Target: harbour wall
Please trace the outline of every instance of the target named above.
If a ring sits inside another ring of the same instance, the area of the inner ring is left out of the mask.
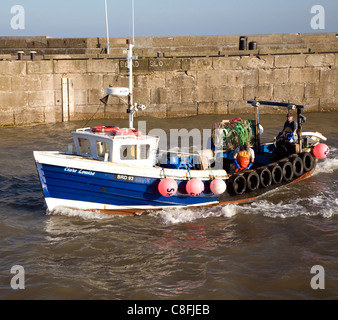
[[[306,104],[306,112],[326,112],[338,110],[338,39],[336,34],[329,33],[311,34],[252,35],[247,38],[248,42],[255,41],[257,46],[252,50],[239,50],[239,36],[190,37],[168,37],[136,38],[134,54],[139,58],[133,61],[134,81],[134,101],[148,106],[138,115],[162,118],[171,117],[183,117],[204,114],[239,114],[252,113],[252,107],[245,102],[250,99],[269,100]],[[111,50],[109,55],[105,53],[105,40],[100,38],[78,39],[51,39],[47,37],[29,38],[0,38],[0,126],[15,126],[48,123],[96,118],[127,118],[126,105],[122,99],[110,97],[105,107],[99,99],[105,96],[107,86],[128,87],[125,38],[111,39]],[[279,112],[279,109],[262,107],[261,113]],[[18,61],[17,53],[20,49],[26,53],[23,59]],[[29,53],[33,49],[35,53],[34,60],[30,60]]]

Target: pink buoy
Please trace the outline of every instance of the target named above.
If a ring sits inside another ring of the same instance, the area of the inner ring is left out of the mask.
[[[189,195],[194,196],[199,196],[204,190],[204,183],[199,179],[194,178],[194,179],[189,180],[186,185],[186,190]]]
[[[314,156],[319,159],[323,159],[327,157],[330,151],[328,146],[327,145],[323,143],[319,143],[314,147],[312,151]]]
[[[222,179],[216,178],[210,184],[210,188],[211,192],[218,195],[224,193],[226,189],[226,184]]]
[[[166,178],[162,180],[161,180],[158,186],[158,190],[160,194],[166,197],[170,197],[176,194],[178,187],[177,183],[174,179],[170,178]]]

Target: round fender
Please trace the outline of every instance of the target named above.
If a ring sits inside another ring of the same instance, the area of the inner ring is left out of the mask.
[[[315,145],[313,149],[312,150],[313,155],[317,158],[320,159],[324,159],[329,155],[330,151],[329,147],[325,144],[324,143],[320,143],[316,145]]]
[[[260,180],[260,184],[261,188],[265,188],[270,186],[272,182],[272,176],[271,171],[266,167],[261,168],[257,169],[257,172],[259,176]]]
[[[303,168],[304,172],[308,172],[313,169],[315,160],[314,159],[312,155],[308,152],[304,152],[300,154],[300,158],[302,159],[303,163]]]
[[[230,192],[238,195],[243,194],[245,191],[246,190],[247,182],[246,178],[242,175],[234,175],[228,180],[228,184],[229,190]]]
[[[194,179],[189,180],[186,185],[186,190],[189,195],[193,196],[197,196],[201,195],[204,190],[204,183],[199,179],[194,178]]]
[[[289,159],[292,164],[293,168],[293,173],[295,177],[298,177],[302,175],[303,173],[304,168],[303,161],[299,156],[293,156]]]
[[[283,171],[281,167],[277,164],[276,163],[272,165],[271,165],[268,167],[271,173],[272,181],[273,184],[278,184],[282,182],[283,180]]]
[[[280,162],[279,164],[282,169],[283,173],[283,180],[287,182],[291,181],[293,178],[294,174],[293,170],[293,166],[291,162],[289,161],[282,161],[284,162]]]
[[[221,179],[217,178],[213,180],[212,180],[210,184],[210,189],[213,193],[218,195],[224,193],[226,189],[226,183]]]
[[[158,186],[158,190],[160,194],[166,197],[170,197],[176,194],[178,187],[177,183],[174,179],[170,178],[166,178],[161,180]]]
[[[247,191],[252,191],[257,190],[260,184],[260,178],[257,172],[255,171],[250,171],[252,172],[245,173],[247,184]]]

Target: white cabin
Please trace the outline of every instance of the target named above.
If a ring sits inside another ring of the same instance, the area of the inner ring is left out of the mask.
[[[92,132],[92,128],[81,128],[72,133],[77,155],[98,160],[124,164],[133,166],[144,167],[153,167],[155,164],[159,138],[145,135],[116,135],[113,133],[108,133]]]

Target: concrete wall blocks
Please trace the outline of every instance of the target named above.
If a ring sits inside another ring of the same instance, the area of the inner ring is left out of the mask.
[[[191,88],[196,86],[196,72],[179,72],[181,71],[169,74],[167,72],[166,77],[166,82],[165,80],[166,87],[171,88],[179,88],[186,87]]]
[[[6,75],[10,76],[17,75],[26,75],[26,62],[22,61],[0,61],[0,75]]]
[[[289,70],[284,68],[280,68],[282,69],[273,69],[259,70],[259,83],[260,85],[265,84],[278,84],[287,83],[289,78]]]
[[[11,78],[6,76],[0,76],[0,91],[11,91]]]
[[[97,59],[99,60],[94,59],[90,59],[88,60],[87,61],[87,72],[90,73],[117,73],[118,71],[118,67],[119,65],[117,60],[107,59]]]
[[[285,101],[307,105],[306,112],[313,112],[338,110],[338,53],[312,53],[302,50],[297,53],[294,49],[291,53],[277,54],[263,54],[246,52],[242,55],[176,58],[142,58],[133,61],[134,69],[134,101],[146,105],[147,109],[136,116],[148,115],[161,118],[170,117],[182,117],[200,114],[233,114],[252,113],[252,107],[245,102],[251,99]],[[27,61],[0,61],[0,126],[28,125],[34,123],[50,123],[62,121],[63,109],[63,96],[67,93],[73,99],[75,111],[70,120],[90,119],[95,112],[95,118],[127,118],[126,105],[121,99],[110,97],[108,105],[104,108],[99,99],[106,95],[106,88],[110,86],[117,87],[128,87],[127,69],[125,60],[108,58],[99,58],[73,59],[63,59]],[[201,38],[193,40],[190,45],[212,41],[219,44],[223,37]],[[305,41],[302,35],[296,35],[282,38],[289,43],[293,41]],[[68,78],[72,85],[66,89],[61,85],[63,78]],[[175,38],[176,43],[182,45],[190,38]],[[268,108],[261,112],[279,112],[277,108]],[[269,41],[278,43],[281,39],[271,36]],[[150,39],[160,45],[162,39]],[[46,46],[53,44],[47,39]],[[82,40],[72,45],[80,45]],[[67,45],[61,41],[59,45]]]
[[[330,83],[338,83],[338,68],[336,69],[326,68],[328,69],[320,69],[320,80],[321,82]]]
[[[290,83],[303,83],[318,82],[319,80],[319,76],[320,70],[316,68],[291,68],[290,71],[289,75],[289,79]]]
[[[334,66],[335,64],[335,54],[308,54],[310,55],[306,55],[305,66],[310,67],[325,67]]]
[[[68,74],[71,73],[86,73],[87,71],[87,61],[85,60],[54,60],[54,73]]]
[[[27,74],[52,74],[53,72],[53,61],[49,60],[41,60],[37,61],[28,61],[27,64]]]
[[[181,63],[181,69],[185,71],[192,71],[211,70],[212,68],[216,68],[213,65],[213,59],[207,58],[182,58]]]

